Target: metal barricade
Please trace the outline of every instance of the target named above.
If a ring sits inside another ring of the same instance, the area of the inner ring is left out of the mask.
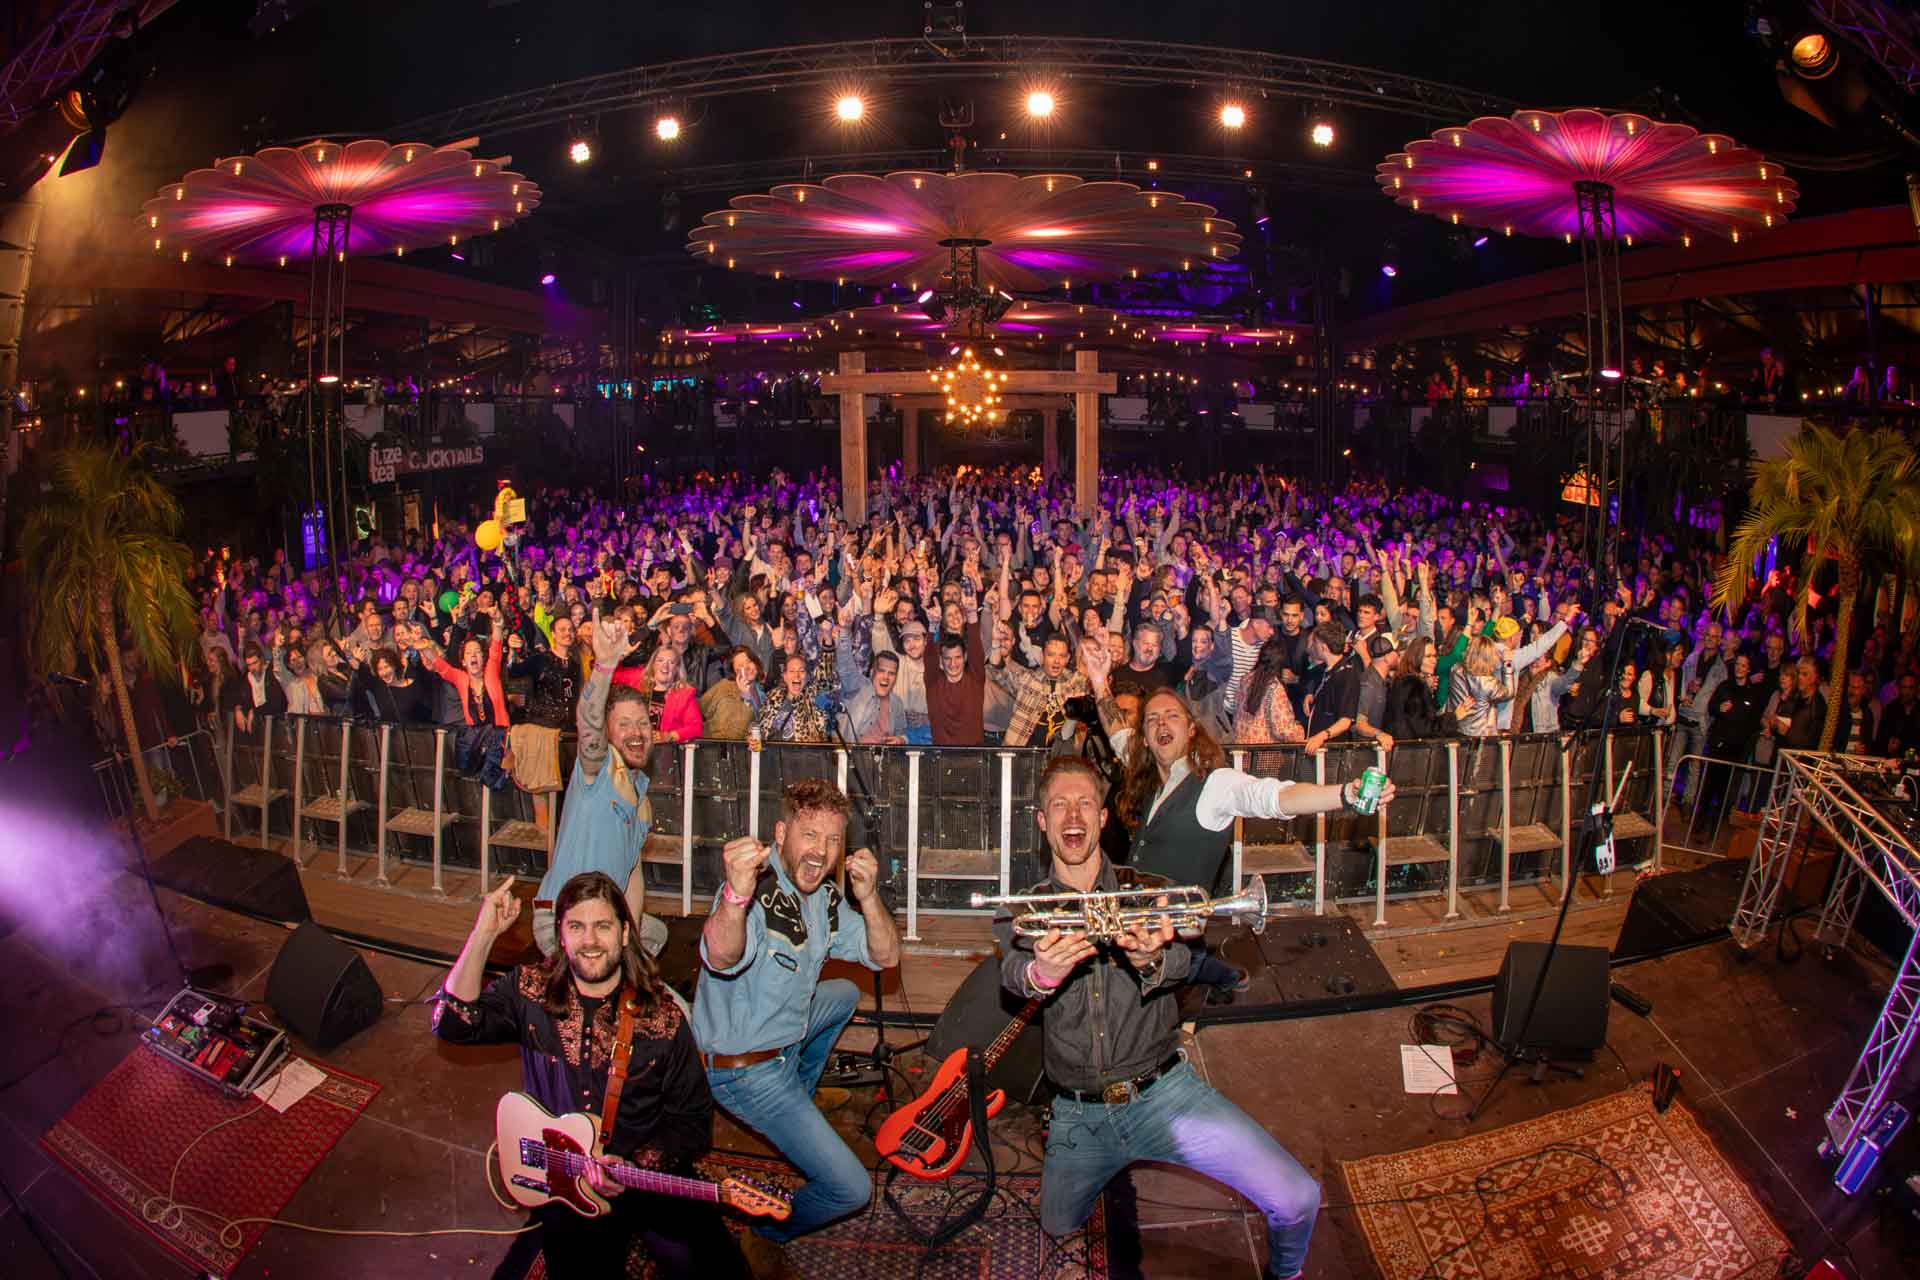
[[[1673,849],[1699,857],[1722,859],[1729,857],[1735,814],[1748,813],[1754,818],[1750,826],[1757,828],[1758,812],[1766,797],[1774,766],[1729,760],[1689,753],[1675,762],[1676,774],[1691,765],[1687,798],[1676,806],[1687,821],[1683,831],[1666,841]]]

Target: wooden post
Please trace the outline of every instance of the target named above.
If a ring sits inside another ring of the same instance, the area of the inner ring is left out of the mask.
[[[1058,409],[1048,408],[1042,411],[1043,434],[1042,439],[1042,478],[1049,480],[1057,473],[1059,465],[1057,427]]]
[[[1075,394],[1076,432],[1075,501],[1082,516],[1090,515],[1095,510],[1098,500],[1100,392],[1092,390],[1077,390]],[[1075,371],[1080,374],[1093,374],[1099,372],[1099,354],[1097,350],[1080,349],[1075,352]]]
[[[843,388],[840,392],[840,435],[842,474],[842,506],[845,519],[852,526],[864,525],[867,519],[867,496],[868,478],[865,392],[857,388]],[[856,350],[841,352],[839,359],[839,372],[844,375],[858,375],[865,372],[865,352]]]

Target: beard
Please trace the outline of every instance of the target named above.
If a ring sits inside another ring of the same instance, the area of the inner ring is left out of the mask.
[[[618,949],[610,949],[593,958],[570,952],[568,956],[568,964],[576,983],[590,984],[604,982],[616,973],[622,960]]]

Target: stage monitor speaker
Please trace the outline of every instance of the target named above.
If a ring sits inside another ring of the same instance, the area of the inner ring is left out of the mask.
[[[383,994],[361,955],[309,920],[293,932],[275,960],[267,985],[267,1001],[291,1029],[317,1049],[328,1050],[373,1024],[383,1009]]]
[[[963,981],[940,1016],[927,1042],[926,1053],[938,1063],[959,1047],[970,1046],[983,1049],[999,1035],[1026,1002],[1006,992],[1000,983],[1000,962],[997,956],[989,956]],[[1002,1089],[1013,1102],[1034,1102],[1042,1095],[1044,1070],[1040,1016],[1035,1017],[984,1077],[989,1087]]]
[[[1605,948],[1563,945],[1558,948],[1529,1025],[1522,1027],[1549,949],[1544,942],[1510,942],[1494,985],[1492,1001],[1493,1039],[1509,1052],[1521,1050],[1558,1057],[1589,1056],[1606,1043],[1609,1012],[1609,953]]]

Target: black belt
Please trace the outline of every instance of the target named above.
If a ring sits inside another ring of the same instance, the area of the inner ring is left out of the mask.
[[[1132,1101],[1185,1060],[1183,1052],[1176,1050],[1155,1067],[1131,1079],[1110,1084],[1097,1091],[1085,1092],[1068,1088],[1049,1082],[1055,1096],[1093,1105],[1118,1105]]]

